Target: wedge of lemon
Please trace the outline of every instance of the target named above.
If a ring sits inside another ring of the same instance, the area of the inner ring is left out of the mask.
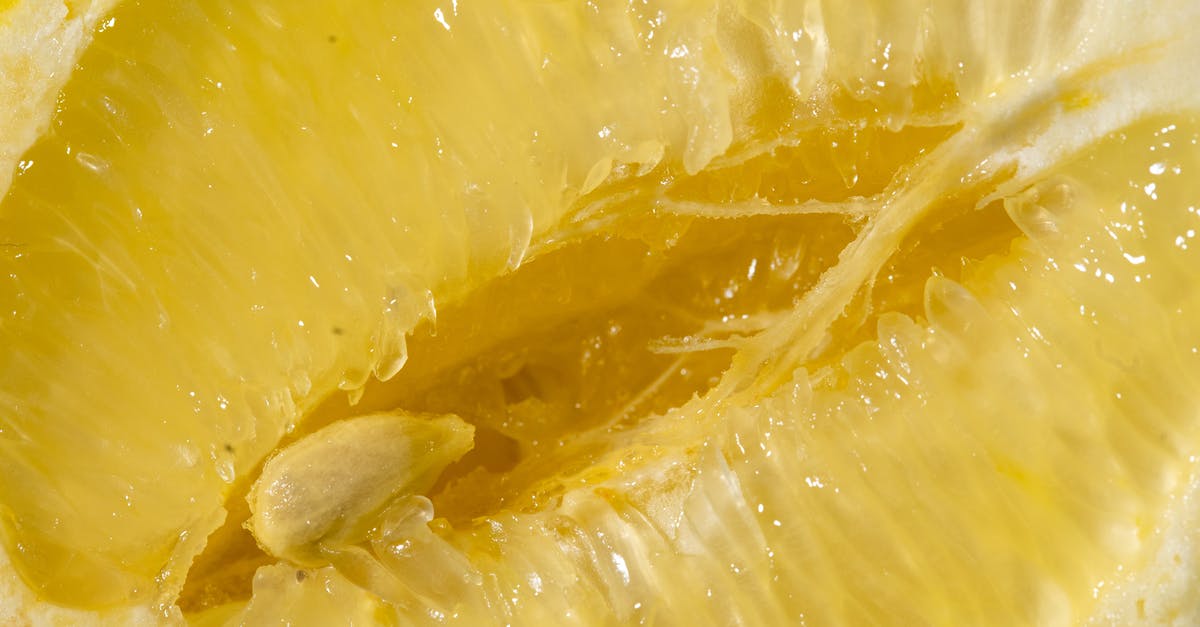
[[[220,1],[1,4],[0,157],[7,193],[0,207],[0,572],[1,620],[17,622],[608,624],[1050,624],[1196,620],[1193,463],[1200,447],[1200,240],[1200,85],[1189,66],[1200,53],[1200,8],[1191,2],[761,3],[367,2],[345,7]]]

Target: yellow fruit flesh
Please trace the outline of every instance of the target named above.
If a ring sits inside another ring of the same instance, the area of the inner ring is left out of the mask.
[[[804,41],[778,44],[794,15],[659,7],[668,20],[537,4],[440,7],[333,9],[133,5],[118,10],[61,99],[59,116],[1,207],[3,307],[5,406],[1,490],[9,552],[33,588],[55,602],[87,607],[180,601],[185,610],[252,623],[288,616],[316,623],[349,613],[465,620],[741,620],[754,623],[1057,621],[1087,614],[1095,586],[1138,564],[1194,447],[1195,262],[1186,246],[1196,225],[1195,123],[1183,113],[1139,124],[1033,176],[1014,164],[972,179],[980,160],[1040,134],[1039,124],[961,111],[1012,69],[1048,67],[1056,41],[982,59],[954,41],[952,16],[912,87],[913,52],[898,44],[872,75],[861,62],[875,55],[827,14],[828,72],[846,85],[798,85],[769,58],[806,58]],[[267,453],[355,415],[394,410],[459,414],[476,426],[476,447],[425,496],[395,499],[361,547],[330,554],[326,568],[262,567],[244,609],[252,569],[271,562],[243,529],[247,495]],[[1047,102],[1088,110],[1087,98],[1066,88]],[[900,10],[876,19],[894,34],[913,26]],[[1059,114],[1034,102],[1019,113],[1047,123]],[[1007,252],[1017,226],[1034,240]],[[1048,23],[1087,22],[1069,8]],[[185,571],[229,510],[183,586]]]

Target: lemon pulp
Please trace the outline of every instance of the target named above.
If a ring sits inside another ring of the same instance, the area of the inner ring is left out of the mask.
[[[1140,110],[1107,84],[1141,74],[1153,95],[1180,52],[1125,59],[1089,49],[1082,34],[1120,21],[1073,4],[987,7],[988,17],[871,6],[852,16],[832,7],[467,5],[331,9],[212,2],[164,7],[130,2],[115,13],[62,96],[53,127],[29,153],[0,213],[4,241],[5,387],[3,502],[7,550],[31,588],[54,602],[94,609],[144,603],[243,622],[344,612],[454,619],[681,621],[691,613],[743,622],[1068,620],[1088,613],[1098,586],[1139,565],[1155,540],[1154,522],[1184,479],[1194,435],[1195,324],[1193,238],[1195,134],[1192,104],[1156,94]],[[459,415],[476,426],[476,447],[422,495],[405,494],[376,512],[371,532],[317,566],[250,535],[246,501],[269,453],[367,413],[397,409]],[[1030,10],[1036,43],[1011,43]],[[982,41],[960,25],[994,24]]]

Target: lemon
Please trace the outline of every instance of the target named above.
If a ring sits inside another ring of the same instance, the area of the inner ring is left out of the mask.
[[[1187,68],[1200,51],[1195,3],[943,2],[421,2],[340,7],[218,1],[0,4],[3,172],[14,172],[0,214],[0,522],[2,618],[16,622],[369,623],[1057,624],[1195,620],[1194,480],[1200,364],[1200,269],[1195,237],[1200,225],[1200,86]]]

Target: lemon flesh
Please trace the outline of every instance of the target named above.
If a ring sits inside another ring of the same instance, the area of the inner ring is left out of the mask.
[[[0,211],[0,391],[0,510],[7,556],[35,598],[98,613],[148,606],[163,620],[324,622],[328,619],[559,622],[1067,623],[1104,611],[1100,594],[1151,568],[1172,503],[1186,486],[1196,448],[1197,303],[1198,89],[1184,68],[1200,46],[1185,34],[1197,15],[1186,3],[1091,8],[1075,2],[974,5],[669,3],[630,7],[502,2],[313,9],[301,3],[128,3],[110,14],[59,98],[52,126],[23,157]],[[347,468],[348,449],[381,456],[345,480],[347,490],[270,491],[281,482],[312,488]],[[414,467],[387,466],[414,432],[429,450]],[[457,414],[473,427],[395,417]]]

